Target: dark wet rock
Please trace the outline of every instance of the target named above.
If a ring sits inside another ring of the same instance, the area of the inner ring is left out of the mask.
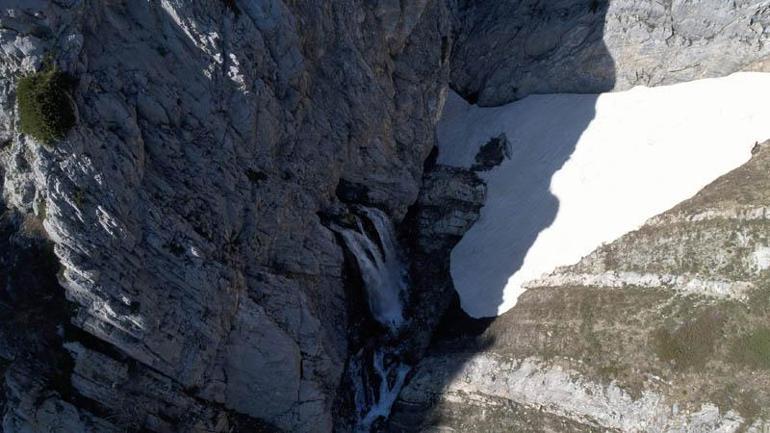
[[[471,170],[480,171],[487,171],[501,164],[504,159],[509,159],[511,155],[510,143],[504,133],[496,137],[491,138],[487,143],[481,146],[475,158],[475,162]]]
[[[450,255],[452,249],[477,220],[486,195],[486,186],[472,170],[436,165],[425,174],[420,195],[404,223],[406,243],[410,246],[410,260],[412,287],[408,314],[412,319],[409,335],[415,358],[419,357],[429,343],[434,329],[456,295],[449,271]]]

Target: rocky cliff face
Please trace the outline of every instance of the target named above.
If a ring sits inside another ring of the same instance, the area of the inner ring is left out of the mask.
[[[29,292],[71,302],[73,308],[54,313],[53,306],[29,310],[35,324],[27,329],[43,349],[1,350],[5,397],[0,397],[4,431],[247,431],[252,430],[331,431],[348,349],[348,326],[362,308],[351,307],[343,249],[318,215],[340,215],[350,200],[386,210],[395,221],[401,221],[420,195],[424,161],[434,145],[434,129],[449,84],[486,105],[508,101],[532,92],[579,91],[669,82],[763,66],[768,8],[761,1],[641,2],[562,1],[460,2],[428,0],[409,2],[312,1],[164,0],[155,2],[4,0],[0,14],[0,158],[4,201],[16,213],[4,239],[13,239],[25,220],[41,222],[62,268],[58,281]],[[52,63],[75,79],[70,94],[78,122],[65,138],[47,147],[19,131],[16,90],[19,78]],[[423,232],[442,235],[449,246],[471,222],[481,192],[470,174],[438,170],[426,176],[426,189],[408,221],[417,221]],[[435,321],[451,288],[444,280],[413,304],[437,307],[420,320]],[[37,252],[30,243],[11,242],[13,250]],[[2,324],[3,342],[19,328]],[[641,51],[625,37],[645,42]],[[431,245],[422,245],[419,254],[431,254]]]
[[[363,186],[365,200],[400,218],[417,198],[423,161],[434,144],[433,125],[439,114],[448,71],[449,17],[446,4],[421,1],[401,9],[398,2],[364,5],[353,2],[233,2],[212,0],[145,2],[4,2],[2,21],[2,120],[4,192],[10,206],[41,218],[62,265],[66,297],[78,305],[71,322],[115,350],[108,354],[74,341],[66,343],[75,363],[72,378],[74,390],[109,413],[135,408],[138,413],[125,417],[132,426],[166,431],[176,425],[220,431],[230,412],[244,414],[292,431],[322,431],[331,429],[332,404],[347,357],[347,314],[341,249],[316,214],[341,204],[334,193],[341,179]],[[78,79],[72,92],[79,124],[50,149],[18,133],[14,93],[16,80],[38,67],[50,55],[60,69]],[[5,431],[16,431],[34,423],[28,410],[9,407]]]
[[[613,90],[623,90],[638,85],[652,86],[725,75],[738,70],[767,70],[765,59],[770,52],[766,28],[770,22],[767,6],[757,1],[726,2],[669,0],[509,1],[460,1],[463,6],[458,16],[459,30],[451,60],[452,65],[451,78],[453,88],[470,100],[481,105],[497,105],[535,93],[596,93]]]

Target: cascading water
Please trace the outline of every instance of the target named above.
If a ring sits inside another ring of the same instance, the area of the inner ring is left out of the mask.
[[[367,293],[369,309],[376,321],[389,328],[394,334],[404,322],[403,313],[403,303],[408,287],[406,275],[406,269],[401,258],[395,239],[393,226],[388,217],[381,210],[369,208],[362,208],[362,212],[372,223],[379,239],[379,245],[367,235],[360,218],[357,222],[357,230],[347,229],[341,229],[340,232],[347,246],[356,259]]]
[[[400,362],[390,351],[391,347],[379,348],[372,353],[367,353],[362,349],[351,360],[349,366],[349,373],[354,385],[354,399],[357,415],[357,420],[355,429],[356,433],[369,433],[374,423],[381,418],[387,418],[396,399],[404,383],[410,367]]]
[[[357,217],[355,229],[350,228],[334,227],[344,240],[346,246],[355,258],[366,290],[369,309],[374,319],[388,330],[386,337],[377,340],[386,342],[374,349],[361,349],[349,360],[348,373],[353,385],[353,398],[357,417],[355,429],[357,433],[369,433],[377,419],[387,418],[411,367],[401,362],[398,344],[390,342],[404,324],[404,303],[407,299],[408,285],[407,271],[396,240],[393,224],[385,213],[377,209],[361,207],[360,212],[372,225],[376,234],[376,239],[369,235],[361,219]]]

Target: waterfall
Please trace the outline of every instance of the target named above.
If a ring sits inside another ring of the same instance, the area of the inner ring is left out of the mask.
[[[406,269],[395,239],[395,233],[392,222],[381,210],[370,208],[362,208],[362,213],[371,222],[375,229],[379,244],[368,235],[360,219],[356,221],[357,225],[356,229],[350,229],[338,228],[348,248],[354,256],[359,268],[366,289],[369,309],[374,319],[395,333],[404,322],[403,311],[403,301],[407,294],[408,284]]]
[[[333,227],[342,237],[346,246],[356,260],[366,291],[369,310],[373,318],[389,330],[385,338],[376,335],[369,341],[379,344],[377,348],[363,348],[349,359],[348,374],[353,386],[353,400],[356,410],[355,433],[369,433],[379,418],[387,418],[411,368],[401,361],[401,351],[395,338],[404,323],[404,303],[407,299],[408,285],[407,269],[396,239],[394,226],[388,216],[378,209],[361,207],[357,209],[362,216],[356,218],[355,228]],[[369,221],[374,230],[366,230],[363,218]]]
[[[397,357],[387,354],[380,348],[371,355],[371,364],[374,373],[364,365],[369,362],[363,350],[353,357],[350,362],[349,373],[354,380],[354,401],[358,417],[355,429],[356,433],[369,433],[375,421],[381,418],[387,418],[394,403],[403,385],[410,367],[398,361]],[[386,364],[386,355],[392,358]]]

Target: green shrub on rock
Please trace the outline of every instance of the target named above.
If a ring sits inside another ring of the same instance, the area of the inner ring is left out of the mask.
[[[50,144],[56,140],[64,138],[67,132],[75,123],[75,114],[69,94],[71,81],[69,77],[54,67],[49,67],[41,71],[34,73],[23,78],[18,83],[17,92],[20,120],[20,129],[22,133],[29,135],[43,143]]]

